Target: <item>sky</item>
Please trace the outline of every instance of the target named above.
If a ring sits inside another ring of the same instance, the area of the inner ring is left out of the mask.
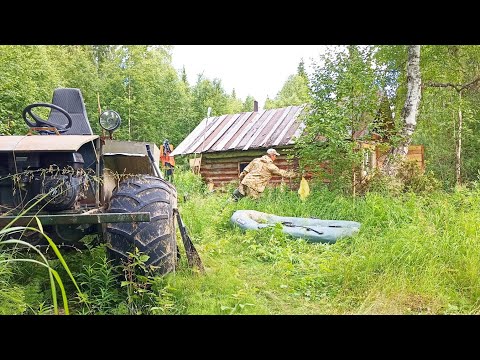
[[[303,57],[307,73],[311,73],[312,58],[316,63],[326,46],[320,45],[173,45],[172,62],[175,69],[180,70],[185,66],[188,82],[192,85],[196,84],[198,74],[202,74],[209,79],[219,78],[225,91],[230,94],[234,88],[237,97],[244,101],[249,94],[259,102],[259,109],[263,109],[266,98],[273,99],[281,89],[289,76],[296,73],[298,65]]]

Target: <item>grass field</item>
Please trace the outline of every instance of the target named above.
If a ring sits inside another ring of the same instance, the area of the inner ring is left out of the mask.
[[[71,313],[76,314],[478,314],[480,294],[479,260],[480,256],[480,190],[464,189],[449,193],[438,191],[422,195],[410,193],[399,195],[372,193],[354,199],[319,188],[312,188],[310,196],[303,203],[296,192],[280,189],[268,190],[260,201],[243,199],[236,203],[229,200],[229,193],[207,193],[198,179],[179,174],[176,180],[180,200],[186,195],[187,201],[180,201],[180,210],[191,237],[203,261],[206,271],[203,275],[188,267],[179,234],[177,238],[182,255],[177,272],[163,277],[138,277],[134,282],[118,284],[101,245],[79,253],[64,253],[65,260],[88,301],[80,301],[72,283],[56,259],[51,259],[51,265],[61,274],[68,296]],[[313,217],[324,219],[354,220],[362,224],[360,232],[353,237],[341,239],[335,244],[315,244],[286,236],[277,228],[243,232],[231,224],[230,217],[236,209],[252,209],[284,216]],[[47,270],[29,263],[14,264],[0,263],[0,314],[35,314],[50,313],[52,306]]]

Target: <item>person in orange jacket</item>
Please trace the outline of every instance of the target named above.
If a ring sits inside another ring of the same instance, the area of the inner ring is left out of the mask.
[[[166,180],[173,182],[173,173],[175,165],[175,161],[173,156],[169,154],[174,150],[173,145],[169,143],[168,139],[165,139],[163,143],[160,147],[160,158],[161,164],[165,174]]]

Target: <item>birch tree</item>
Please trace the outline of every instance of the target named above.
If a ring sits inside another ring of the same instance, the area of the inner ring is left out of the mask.
[[[411,140],[417,124],[417,118],[418,110],[421,98],[421,83],[420,60],[420,45],[410,45],[408,48],[407,71],[407,91],[406,98],[401,115],[402,127],[399,141],[392,149],[384,164],[383,171],[386,175],[396,176],[398,172],[399,164],[406,158]]]

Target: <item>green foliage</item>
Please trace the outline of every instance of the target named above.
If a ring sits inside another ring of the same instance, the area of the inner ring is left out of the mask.
[[[372,126],[379,108],[380,98],[383,83],[374,69],[374,47],[348,46],[343,52],[336,49],[331,49],[323,56],[321,65],[316,65],[311,84],[313,99],[312,112],[305,120],[307,126],[304,134],[297,144],[304,165],[318,171],[321,163],[328,161],[329,172],[323,172],[326,179],[330,180],[331,185],[338,188],[348,188],[350,183],[352,167],[359,165],[362,158],[361,153],[356,150],[356,142],[352,139],[353,133]]]
[[[87,300],[78,304],[82,307],[81,314],[113,314],[117,313],[118,304],[123,302],[124,298],[118,287],[118,275],[108,260],[105,252],[104,245],[92,250],[94,253],[94,261],[91,263],[84,264],[82,269],[78,276],[79,285]]]
[[[397,178],[393,178],[379,171],[375,172],[367,183],[361,190],[363,192],[375,192],[390,195],[408,192],[419,193],[429,193],[437,191],[441,188],[441,184],[431,171],[424,173],[421,172],[417,164],[411,161],[407,161],[399,165],[399,173]]]
[[[255,100],[253,96],[249,95],[248,95],[245,100],[242,106],[241,112],[249,112],[254,110],[254,102]]]
[[[304,104],[311,103],[312,100],[310,96],[309,81],[308,75],[306,71],[303,59],[301,59],[297,69],[297,73],[289,76],[282,88],[273,100],[268,98],[266,100],[264,108],[267,109],[279,108]]]
[[[187,197],[192,194],[199,193],[204,193],[206,190],[206,186],[202,179],[200,175],[197,175],[192,172],[188,170],[182,171],[180,170],[175,172],[175,179],[174,181],[178,196],[180,197],[185,196]]]
[[[200,74],[197,79],[197,82],[192,89],[192,106],[193,116],[197,121],[195,125],[201,120],[206,117],[208,107],[212,108],[211,116],[219,116],[225,114],[237,113],[241,111],[242,107],[242,102],[236,98],[234,92],[230,96],[226,94],[220,79],[216,78],[212,81],[211,81]]]
[[[309,93],[308,80],[309,79],[304,76],[296,74],[290,76],[280,91],[277,95],[273,100],[269,99],[266,100],[264,108],[267,109],[280,108],[290,106],[300,105],[312,102],[311,101]]]
[[[297,75],[299,75],[306,79],[308,82],[308,75],[305,69],[305,64],[303,58],[302,58],[297,68]]]
[[[151,271],[147,268],[146,263],[149,257],[148,255],[140,253],[136,247],[134,253],[129,253],[129,258],[127,263],[123,266],[124,278],[125,278],[121,283],[121,287],[125,287],[127,291],[127,306],[129,314],[140,315],[147,313],[151,307],[156,296],[154,292],[150,291],[154,278]]]
[[[240,113],[242,110],[243,104],[241,100],[236,97],[235,89],[234,88],[231,95],[227,97],[227,105],[226,109],[225,114],[231,114]]]
[[[417,193],[425,192],[430,193],[439,190],[440,186],[439,182],[431,171],[425,174],[422,173],[416,162],[411,161],[407,161],[402,164],[399,170],[399,177],[402,182],[404,186],[405,191],[411,191]]]
[[[478,86],[469,87],[463,91],[461,101],[456,90],[451,87],[440,88],[428,86],[428,82],[458,84],[468,84],[479,77],[478,66],[480,56],[480,50],[479,46],[455,45],[422,46],[422,80],[426,85],[422,94],[422,100],[415,140],[426,145],[427,169],[432,171],[447,189],[455,184],[455,146],[458,136],[458,110],[462,109],[463,120],[462,139],[462,177],[464,181],[473,181],[476,177],[478,166],[478,155],[480,151],[480,144],[478,136],[479,127],[478,116],[480,112]]]
[[[212,116],[241,112],[244,104],[232,91],[231,95],[226,94],[219,79],[210,80],[200,76],[197,83],[192,87],[187,83],[185,68],[179,75],[171,64],[171,46],[125,45],[121,46],[105,45],[47,45],[35,46],[0,46],[0,134],[26,134],[27,128],[21,116],[23,108],[32,102],[45,102],[50,103],[54,89],[60,87],[76,87],[81,89],[92,128],[95,133],[100,134],[101,130],[98,123],[98,95],[102,110],[111,109],[116,110],[122,118],[122,125],[115,133],[116,138],[122,140],[152,141],[160,145],[166,137],[173,144],[178,144],[192,131],[205,116],[208,106],[213,108]]]
[[[37,223],[38,228],[18,226],[12,226],[8,225],[4,228],[0,230],[0,247],[4,247],[8,251],[16,252],[17,247],[24,247],[31,250],[37,255],[38,259],[30,257],[18,257],[12,256],[4,259],[0,259],[0,265],[5,262],[6,264],[20,262],[31,263],[43,266],[47,268],[50,282],[50,287],[53,305],[53,310],[55,314],[59,314],[59,309],[57,303],[57,295],[56,284],[60,287],[64,314],[69,315],[69,310],[66,292],[61,278],[56,270],[52,267],[47,259],[40,250],[27,242],[14,238],[20,236],[27,231],[37,232],[47,240],[49,245],[53,251],[72,281],[78,291],[77,295],[82,299],[83,296],[69,268],[54,242],[50,237],[46,235],[38,218]],[[16,219],[11,222],[14,223]]]
[[[25,312],[27,308],[27,305],[25,301],[25,288],[19,285],[13,284],[13,266],[7,262],[12,256],[7,252],[2,252],[0,255],[0,315],[17,314],[21,314]]]
[[[329,50],[320,60],[309,80],[302,60],[295,75],[290,76],[276,98],[265,103],[265,108],[311,103],[312,114],[305,119],[307,127],[299,146],[303,166],[314,168],[326,160],[334,173],[328,186],[318,178],[310,183],[311,195],[302,203],[297,193],[283,188],[267,189],[260,200],[243,199],[236,203],[231,201],[230,192],[208,192],[200,177],[178,167],[175,177],[182,217],[206,268],[206,274],[201,276],[189,269],[177,234],[182,255],[176,273],[160,277],[145,271],[145,254],[133,253],[124,279],[118,279],[107,260],[103,245],[85,252],[65,255],[66,260],[44,259],[34,253],[28,259],[36,262],[13,262],[17,257],[4,251],[0,255],[0,314],[50,313],[59,311],[54,288],[65,274],[74,280],[60,287],[64,299],[76,299],[69,311],[78,314],[479,314],[480,279],[478,271],[480,178],[479,163],[480,143],[478,118],[480,114],[478,85],[464,91],[461,99],[453,88],[428,87],[428,81],[463,85],[478,78],[479,46],[422,46],[422,101],[413,144],[425,144],[427,173],[421,175],[413,165],[405,164],[400,170],[400,181],[377,175],[362,195],[354,198],[344,195],[350,184],[352,167],[361,160],[350,134],[366,126],[371,130],[380,130],[375,120],[379,107],[394,111],[388,121],[398,122],[406,93],[406,46],[351,46]],[[253,97],[248,97],[243,103],[233,92],[226,95],[220,79],[209,80],[200,75],[192,88],[187,82],[185,69],[179,74],[171,67],[170,46],[0,46],[0,134],[25,134],[26,128],[20,113],[31,102],[50,102],[53,89],[62,86],[81,87],[92,126],[98,134],[97,92],[103,109],[118,110],[124,122],[117,134],[117,139],[150,140],[160,143],[167,137],[175,146],[206,116],[208,106],[213,108],[212,116],[253,110]],[[279,215],[360,221],[361,233],[332,245],[313,244],[286,236],[279,227],[244,233],[230,223],[230,217],[236,209],[253,209]],[[464,116],[462,175],[467,185],[446,193],[454,184],[455,143],[459,108]]]
[[[2,75],[0,78],[0,120],[9,119],[13,120],[11,126],[8,130],[9,134],[18,133],[25,133],[25,127],[21,115],[23,108],[27,105],[34,102],[49,102],[48,100],[52,95],[52,91],[57,85],[60,79],[58,75],[55,71],[55,64],[46,46],[8,46],[2,45],[0,48],[0,72]]]
[[[462,85],[470,83],[478,78],[478,65],[480,57],[480,50],[479,46],[463,45],[421,45],[422,96],[417,123],[417,127],[412,140],[412,144],[423,144],[425,148],[426,169],[434,174],[446,189],[451,188],[455,183],[455,148],[458,137],[458,110],[462,109],[463,120],[462,139],[462,158],[461,171],[463,180],[467,182],[475,180],[478,169],[478,154],[480,150],[480,145],[477,133],[479,129],[477,121],[480,109],[478,105],[478,86],[471,86],[462,91],[462,100],[458,97],[458,92],[452,86],[440,87],[431,87],[432,83],[441,84]],[[406,90],[406,46],[379,46],[375,58],[378,63],[385,71],[385,77],[388,81],[387,89],[390,93],[396,120],[398,119],[405,100]]]

